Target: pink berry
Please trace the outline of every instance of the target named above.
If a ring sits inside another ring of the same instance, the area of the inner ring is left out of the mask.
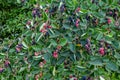
[[[75,11],[75,12],[79,12],[80,11],[80,7],[78,7]]]
[[[62,47],[59,45],[57,46],[57,50],[61,50]]]
[[[43,68],[44,64],[45,63],[41,62],[39,63],[39,67]]]
[[[37,56],[39,55],[39,52],[34,52],[34,55]]]
[[[16,46],[16,51],[19,52],[21,51],[21,49],[17,47]]]
[[[47,28],[52,28],[52,26],[47,26]]]
[[[40,32],[45,33],[48,31],[44,28],[40,30]]]
[[[47,9],[45,9],[45,12],[48,13],[50,11]]]
[[[74,79],[74,80],[78,80],[75,76]]]
[[[9,67],[8,66],[10,63],[9,59],[8,61],[7,59],[4,63],[5,67]]]
[[[46,29],[47,27],[47,23],[45,23],[43,27]]]
[[[53,53],[53,56],[54,58],[58,58],[58,54],[55,50]]]
[[[0,72],[1,74],[4,70],[4,69],[0,67]]]
[[[34,11],[33,9],[32,14],[36,14],[37,13],[35,9]]]
[[[43,63],[46,64],[46,60],[43,60]]]
[[[85,46],[88,51],[90,50],[90,46],[91,45],[87,44]]]
[[[27,25],[30,25],[31,23],[30,19],[28,22],[27,20]]]
[[[112,15],[112,11],[110,11],[109,14]]]
[[[105,49],[103,47],[99,49],[100,56],[101,54],[103,56],[105,53]]]
[[[111,23],[111,19],[109,17],[107,20],[108,25],[109,24]]]
[[[81,20],[77,19],[75,23],[75,26],[78,27],[79,25],[79,21]]]

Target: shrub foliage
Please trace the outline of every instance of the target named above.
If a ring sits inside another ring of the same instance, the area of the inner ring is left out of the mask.
[[[0,79],[3,80],[42,80],[78,80],[93,80],[97,79],[104,80],[119,80],[120,78],[120,33],[120,8],[117,6],[120,6],[120,0],[14,0],[16,1],[7,4],[6,7],[9,4],[13,7],[8,10],[4,6],[4,2],[0,3],[3,7],[3,13],[0,13],[0,15],[4,13],[2,17],[2,28],[3,28],[2,33],[4,32],[3,37],[6,39],[2,39],[0,49]],[[10,32],[12,39],[5,38],[9,36],[4,34],[6,34],[6,30]],[[5,15],[9,13],[10,11],[9,15]],[[4,28],[3,26],[8,26]],[[4,15],[6,19],[3,17]]]

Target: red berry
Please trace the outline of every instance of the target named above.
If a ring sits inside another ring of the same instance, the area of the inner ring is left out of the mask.
[[[43,63],[46,64],[46,60],[43,60]]]
[[[47,26],[47,28],[52,28],[52,26]]]
[[[111,23],[111,19],[109,17],[107,20],[108,25],[109,24]]]
[[[99,51],[100,55],[104,55],[105,53],[105,49],[103,47],[99,49]]]
[[[78,80],[75,76],[74,80]]]
[[[54,50],[53,56],[54,58],[58,58],[58,53],[55,51]]]
[[[61,46],[57,46],[57,50],[61,50]]]
[[[47,22],[46,24],[45,22],[43,27],[46,29],[48,25],[47,26]]]
[[[70,75],[69,78],[73,78],[73,75]]]
[[[48,31],[44,28],[40,30],[40,32],[45,33]]]

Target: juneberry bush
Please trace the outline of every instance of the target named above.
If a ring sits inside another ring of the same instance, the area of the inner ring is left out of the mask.
[[[20,31],[16,33],[12,32],[8,35],[13,37],[11,38],[4,35],[4,39],[0,38],[0,79],[3,80],[119,80],[120,78],[120,21],[120,0],[16,0],[12,3],[17,4],[17,5],[21,11],[18,16],[18,20],[14,18],[15,22],[19,22],[13,26],[17,26],[17,28],[10,25],[12,18],[8,18],[8,23],[1,26],[8,25],[11,30],[15,30]],[[12,36],[16,34],[18,36]],[[4,34],[6,29],[4,29]]]

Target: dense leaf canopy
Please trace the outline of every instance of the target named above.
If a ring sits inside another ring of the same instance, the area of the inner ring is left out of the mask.
[[[61,80],[96,80],[94,79],[101,80],[119,80],[120,78],[120,20],[120,0],[4,0],[0,1],[0,58],[0,79],[3,80]]]

